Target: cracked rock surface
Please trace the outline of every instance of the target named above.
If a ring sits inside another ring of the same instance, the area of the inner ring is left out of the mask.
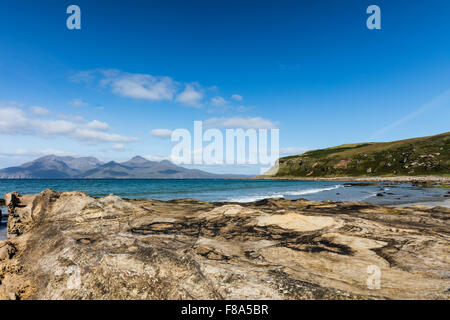
[[[428,209],[424,207],[394,208],[377,206],[368,203],[269,199],[246,204],[228,203],[212,203],[188,199],[168,201],[144,200],[125,200],[113,195],[96,200],[82,192],[58,192],[46,190],[36,195],[7,194],[5,198],[9,211],[8,240],[0,242],[0,299],[450,299],[450,209],[439,207]]]

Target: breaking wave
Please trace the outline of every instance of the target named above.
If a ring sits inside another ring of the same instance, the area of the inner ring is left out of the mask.
[[[312,194],[333,190],[342,187],[342,185],[336,185],[336,186],[324,188],[317,188],[307,189],[296,191],[290,191],[274,193],[270,193],[262,195],[253,195],[234,197],[227,198],[227,199],[223,201],[231,202],[242,202],[240,203],[248,202],[252,202],[269,198],[282,198],[286,196],[298,196]]]
[[[325,191],[328,191],[340,188],[343,185],[336,185],[336,186],[325,188],[319,188],[309,189],[297,191],[290,191],[283,193],[286,195],[295,195],[293,196],[302,195],[313,194]]]

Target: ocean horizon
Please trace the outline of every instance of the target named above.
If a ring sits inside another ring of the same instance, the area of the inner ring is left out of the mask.
[[[294,199],[303,198],[307,200],[358,201],[365,201],[380,204],[396,204],[445,200],[446,189],[426,188],[405,183],[382,182],[370,183],[357,183],[349,181],[312,181],[290,180],[252,180],[230,179],[0,179],[0,193],[3,194],[16,191],[22,194],[35,194],[47,189],[63,192],[72,191],[82,191],[93,197],[101,197],[111,194],[130,199],[143,198],[167,201],[175,199],[191,198],[204,201],[219,202],[249,202],[261,200],[267,198],[279,198]]]

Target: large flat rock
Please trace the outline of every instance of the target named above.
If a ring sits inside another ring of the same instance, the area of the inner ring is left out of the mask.
[[[345,203],[276,199],[270,199],[247,204],[225,203],[210,203],[188,199],[165,202],[152,200],[124,200],[112,195],[97,200],[81,192],[60,193],[50,190],[34,195],[7,194],[5,198],[9,211],[8,240],[0,242],[0,299],[387,299],[450,299],[450,238],[449,209],[417,207],[411,208],[391,208],[362,203]]]

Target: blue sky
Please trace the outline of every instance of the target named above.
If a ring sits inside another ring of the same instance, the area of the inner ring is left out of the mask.
[[[168,156],[173,144],[160,130],[150,134],[152,130],[184,128],[192,130],[194,119],[216,123],[280,128],[280,150],[286,154],[347,143],[367,141],[385,141],[436,134],[449,131],[450,105],[450,1],[373,1],[357,0],[335,1],[196,1],[39,1],[3,0],[0,7],[0,167],[18,164],[46,153],[96,156],[103,160],[125,160],[136,153],[156,160]],[[81,9],[82,30],[67,30],[66,25],[66,7],[76,3]],[[366,8],[374,3],[381,8],[381,30],[368,30]],[[225,172],[230,168],[212,168],[208,171]],[[240,172],[252,171],[244,166]]]

